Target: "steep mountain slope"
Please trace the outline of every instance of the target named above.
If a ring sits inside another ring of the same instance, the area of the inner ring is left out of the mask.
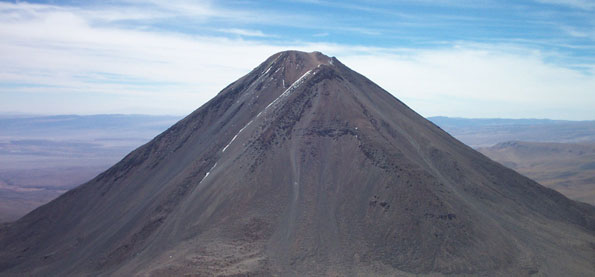
[[[584,276],[595,273],[595,208],[566,198],[496,163],[454,139],[369,80],[346,67],[337,60],[318,53],[288,51],[274,55],[248,74],[230,85],[206,104],[96,178],[0,230],[0,270],[3,274],[54,275],[232,275],[236,274],[298,276],[447,274],[518,275],[544,274]]]

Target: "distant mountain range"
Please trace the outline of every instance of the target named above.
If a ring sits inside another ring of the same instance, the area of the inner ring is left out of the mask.
[[[66,191],[89,180],[121,159],[128,153],[168,128],[181,118],[176,116],[126,115],[91,115],[87,116],[73,115],[40,116],[30,115],[4,115],[0,116],[0,222],[14,220],[35,208],[50,201]]]
[[[485,147],[492,146],[501,142],[514,141],[549,142],[567,143],[595,142],[595,121],[572,121],[541,119],[476,119],[441,117],[429,117],[428,119],[464,143],[473,147]]]
[[[60,140],[68,140],[87,139],[91,138],[96,140],[107,139],[123,139],[127,140],[139,138],[144,139],[156,135],[183,117],[179,116],[159,115],[160,116],[149,115],[139,115],[107,114],[105,115],[65,115],[43,116],[30,116],[22,115],[12,116],[6,115],[0,116],[0,140],[15,139],[26,139],[31,138],[38,139],[42,138]]]

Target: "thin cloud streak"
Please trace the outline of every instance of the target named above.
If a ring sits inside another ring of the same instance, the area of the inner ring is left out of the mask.
[[[595,10],[595,2],[591,0],[535,0],[538,2],[548,4],[552,4],[565,6],[586,10]]]
[[[250,37],[273,37],[272,35],[266,34],[259,30],[252,30],[244,29],[232,28],[230,29],[218,29],[218,31],[224,33]]]

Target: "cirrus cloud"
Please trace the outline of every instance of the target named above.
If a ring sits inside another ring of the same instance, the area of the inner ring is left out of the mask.
[[[224,28],[213,34],[191,34],[158,29],[124,27],[117,24],[97,24],[103,20],[120,20],[127,17],[105,8],[65,7],[60,6],[22,3],[0,3],[0,62],[3,66],[0,70],[0,111],[14,111],[32,113],[119,113],[186,114],[203,104],[226,85],[245,74],[273,53],[289,49],[317,51],[336,56],[353,69],[367,76],[425,116],[443,115],[469,117],[543,117],[565,119],[593,119],[592,109],[595,105],[595,66],[587,61],[581,64],[563,64],[552,62],[560,54],[514,44],[458,42],[435,48],[379,47],[343,43],[311,42],[304,40],[257,40],[269,34],[257,29]],[[126,18],[158,18],[158,14],[136,13]],[[209,12],[203,10],[201,14],[208,16]],[[226,33],[236,34],[230,37]]]

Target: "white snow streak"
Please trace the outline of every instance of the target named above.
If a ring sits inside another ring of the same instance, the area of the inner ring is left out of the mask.
[[[313,70],[310,70],[305,73],[291,85],[278,97],[268,105],[266,106],[264,111],[268,110],[268,108],[278,102],[280,99],[285,97],[302,83],[304,78],[308,76],[311,72]]]
[[[230,141],[222,150],[222,152],[225,152],[226,150],[237,137],[239,133],[235,135]]]
[[[240,130],[238,133],[239,134],[240,133],[254,121],[252,120],[249,122],[241,129]]]
[[[203,180],[205,180],[212,170],[216,167],[217,163],[215,163],[211,168],[205,175],[201,180],[199,183],[199,184],[202,183]]]
[[[268,105],[266,107],[264,110],[265,113],[267,109],[279,101],[280,99],[285,97],[295,89],[303,82],[304,78],[308,76],[311,72],[313,70],[310,70],[305,73],[291,85],[278,97]],[[244,130],[254,121],[250,120],[245,126],[238,131],[238,132],[229,142],[222,150],[224,153],[227,149]],[[217,163],[208,171],[200,182],[202,182],[210,173],[215,167]],[[264,111],[262,111],[257,114],[256,118],[260,117],[260,116],[263,112]],[[283,86],[285,86],[285,83],[283,79]]]
[[[244,129],[250,125],[253,121],[252,119],[251,121],[247,123],[244,127],[239,130],[239,131],[230,141],[222,150],[222,152],[225,152],[226,150],[233,142]]]

